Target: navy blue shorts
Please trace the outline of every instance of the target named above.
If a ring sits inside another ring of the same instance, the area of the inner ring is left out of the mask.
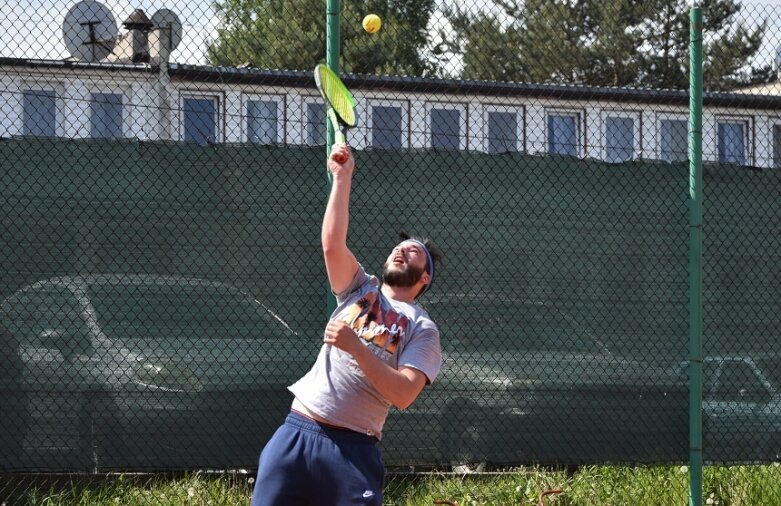
[[[333,428],[313,421],[292,411],[263,449],[259,461],[259,467],[252,499],[251,506],[314,506],[383,505],[382,490],[385,472],[377,439],[371,436],[344,429]]]

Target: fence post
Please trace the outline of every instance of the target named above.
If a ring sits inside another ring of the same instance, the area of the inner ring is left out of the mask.
[[[692,7],[690,11],[690,100],[689,123],[689,161],[690,197],[689,201],[690,219],[690,252],[689,271],[690,309],[689,342],[690,349],[689,368],[689,400],[690,489],[689,498],[689,506],[701,506],[702,502],[702,364],[702,301],[701,297],[702,257],[702,13],[697,1],[692,1]]]
[[[326,65],[339,75],[340,41],[340,0],[326,0]],[[336,309],[336,300],[330,289],[330,285],[326,282],[326,319]],[[335,139],[335,133],[330,121],[326,118],[327,127],[326,146],[326,160],[329,155],[331,147]],[[328,189],[330,189],[331,177],[330,172],[326,171],[328,179]]]

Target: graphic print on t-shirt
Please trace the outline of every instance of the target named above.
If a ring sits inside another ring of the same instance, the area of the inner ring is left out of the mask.
[[[344,320],[349,323],[356,334],[366,341],[390,354],[394,354],[400,340],[406,336],[409,326],[409,319],[404,315],[396,311],[390,306],[383,308],[377,292],[369,292],[348,309]]]

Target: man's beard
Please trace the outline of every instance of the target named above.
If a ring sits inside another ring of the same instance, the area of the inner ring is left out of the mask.
[[[406,269],[402,270],[389,270],[390,263],[386,263],[383,273],[383,283],[396,287],[410,287],[415,285],[421,278],[424,272],[424,268],[408,265]]]

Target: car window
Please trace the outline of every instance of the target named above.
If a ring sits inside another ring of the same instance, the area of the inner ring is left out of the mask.
[[[728,360],[723,363],[718,376],[715,394],[716,400],[734,402],[764,402],[769,399],[769,393],[754,369],[747,362],[740,360]]]
[[[449,351],[493,351],[498,353],[509,351],[564,351],[584,353],[598,353],[606,351],[599,339],[568,314],[552,306],[530,302],[455,299],[450,301],[439,301],[425,305],[441,330],[443,347]]]
[[[84,319],[82,307],[73,292],[64,286],[51,286],[26,291],[7,300],[3,305],[4,325],[16,335],[22,345],[60,350],[66,357],[76,354],[87,353],[91,348],[91,340],[89,331]]]
[[[111,340],[143,339],[152,341],[163,339],[200,339],[213,340],[270,338],[288,336],[292,333],[259,303],[246,295],[226,287],[204,286],[195,286],[184,284],[95,284],[90,285],[90,298],[95,309],[99,325]]]
[[[702,367],[703,383],[703,394],[706,396],[711,396],[715,395],[717,386],[717,379],[719,371],[718,362],[709,360],[704,362]],[[688,382],[689,376],[689,364],[688,362],[684,365],[686,372],[686,377]]]
[[[758,363],[762,372],[774,386],[777,389],[781,388],[781,357],[772,357],[758,360]]]

